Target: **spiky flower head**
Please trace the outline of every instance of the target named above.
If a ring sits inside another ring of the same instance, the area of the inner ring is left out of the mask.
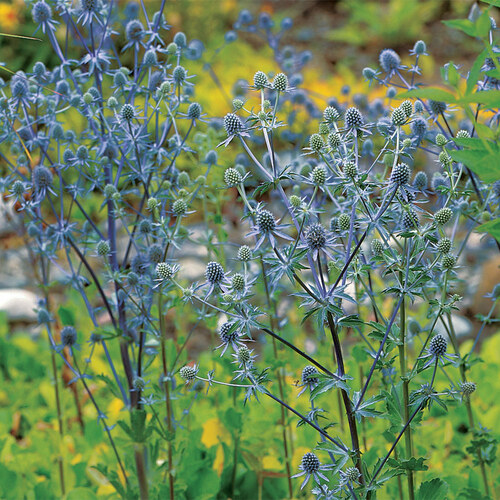
[[[466,381],[462,383],[461,382],[460,388],[462,392],[464,397],[469,398],[471,394],[475,392],[477,387],[475,383],[470,381]]]
[[[50,187],[53,181],[53,176],[51,171],[47,167],[43,166],[37,166],[33,171],[33,181],[35,186],[37,190],[41,190]]]
[[[204,160],[205,162],[206,163],[210,165],[214,165],[217,163],[218,157],[217,152],[213,150],[210,150],[206,155]]]
[[[183,199],[178,199],[173,203],[172,208],[173,213],[178,217],[183,215],[187,212],[188,206],[185,200]]]
[[[39,1],[34,4],[32,11],[32,15],[33,21],[37,24],[41,24],[51,20],[52,15],[52,11],[50,6],[44,1]]]
[[[371,243],[371,247],[372,251],[375,256],[379,256],[382,255],[384,248],[384,246],[381,240],[377,239],[373,239]]]
[[[251,360],[252,358],[250,350],[245,345],[241,345],[243,346],[240,346],[237,352],[237,358],[239,363],[242,364],[248,364]]]
[[[187,39],[185,34],[182,32],[177,32],[174,36],[173,41],[177,46],[182,48],[186,47],[187,43]]]
[[[424,117],[418,116],[412,120],[411,125],[411,129],[412,133],[418,137],[423,137],[427,130],[428,124],[427,126],[427,122]]]
[[[102,240],[97,243],[96,250],[98,255],[101,256],[107,256],[110,252],[110,246],[109,242],[105,240]]]
[[[164,252],[163,248],[159,245],[155,244],[150,247],[148,251],[148,257],[151,263],[157,264],[162,260]]]
[[[234,187],[240,184],[243,180],[241,175],[239,171],[234,168],[227,168],[224,174],[224,180],[227,186],[230,187]]]
[[[328,136],[327,140],[330,147],[334,150],[338,149],[342,142],[341,135],[336,132],[331,132]]]
[[[345,124],[346,128],[350,129],[355,128],[359,128],[363,123],[363,118],[361,112],[357,108],[353,107],[349,107],[346,111],[344,121],[345,119]]]
[[[300,197],[296,195],[291,195],[289,199],[290,203],[293,208],[299,208],[301,205],[302,201]]]
[[[242,245],[238,250],[238,259],[244,262],[248,262],[251,258],[252,254],[252,252],[249,246],[245,245]]]
[[[450,254],[446,254],[442,256],[441,265],[444,270],[451,270],[456,264],[456,257]]]
[[[197,368],[193,366],[185,365],[179,370],[179,374],[182,379],[187,383],[191,382],[195,379],[198,372]]]
[[[152,231],[152,226],[151,222],[147,219],[143,219],[139,224],[139,232],[142,234],[150,234]]]
[[[431,110],[434,115],[438,115],[445,112],[447,108],[447,104],[444,102],[432,100],[429,101],[429,106]]]
[[[224,127],[228,136],[239,134],[243,129],[243,125],[240,118],[236,114],[232,113],[227,113],[224,118]]]
[[[62,345],[67,347],[71,347],[75,345],[77,340],[77,333],[76,329],[72,326],[65,326],[61,331],[61,341]]]
[[[377,75],[377,71],[369,67],[365,67],[362,71],[363,76],[369,81],[373,80]]]
[[[126,37],[128,41],[136,43],[141,41],[145,35],[144,27],[140,21],[134,19],[129,22],[126,27],[125,34],[126,32]]]
[[[212,284],[216,284],[221,282],[224,278],[224,270],[221,264],[214,261],[212,261],[207,264],[205,274],[207,281]]]
[[[394,168],[391,173],[390,182],[394,184],[400,185],[407,184],[410,178],[410,170],[409,166],[405,163],[398,163]]]
[[[347,177],[351,178],[355,178],[358,174],[358,170],[355,162],[351,161],[348,161],[344,166],[344,173]]]
[[[144,66],[148,67],[150,66],[154,66],[158,64],[158,60],[157,55],[155,50],[151,49],[150,49],[145,52],[143,59],[143,62]]]
[[[359,471],[356,467],[348,467],[343,471],[342,476],[346,481],[354,483],[358,481],[361,475]]]
[[[318,133],[321,135],[325,135],[329,134],[330,130],[330,128],[328,124],[322,122],[319,124],[319,128]]]
[[[243,275],[238,273],[232,276],[231,283],[233,289],[237,292],[242,292],[245,288],[245,279]]]
[[[444,237],[438,241],[437,248],[439,253],[443,254],[447,254],[449,253],[451,249],[452,243],[450,239],[446,237]]]
[[[399,107],[395,109],[394,109],[391,116],[391,120],[394,126],[401,126],[405,124],[407,119],[407,116],[404,110],[400,107]]]
[[[161,262],[156,265],[156,274],[157,278],[164,281],[169,280],[172,278],[173,274],[173,269],[169,264],[164,262]]]
[[[133,120],[135,116],[135,111],[134,107],[130,104],[126,103],[128,104],[124,104],[120,111],[120,114],[123,120],[129,122]]]
[[[422,171],[421,171],[416,174],[413,182],[413,186],[417,189],[421,191],[425,190],[427,188],[428,184],[428,178],[426,173]]]
[[[190,181],[190,177],[188,172],[186,171],[181,171],[178,176],[177,178],[177,182],[178,186],[183,187],[185,187],[189,185]]]
[[[349,214],[343,213],[338,218],[338,226],[341,231],[345,231],[349,230],[350,226],[351,218]]]
[[[419,226],[419,221],[418,216],[414,209],[410,207],[403,214],[402,221],[402,225],[404,230],[410,230],[417,229]]]
[[[311,474],[318,472],[321,464],[318,458],[315,454],[311,452],[307,452],[302,458],[301,463],[302,468],[306,473]]]
[[[460,139],[461,138],[469,138],[471,137],[470,133],[466,130],[462,130],[464,129],[460,130],[459,130],[456,135],[456,138]]]
[[[453,215],[453,211],[449,208],[448,207],[444,207],[437,211],[434,216],[434,221],[435,221],[437,225],[442,226],[448,223],[451,219]]]
[[[440,163],[445,167],[447,167],[451,166],[452,162],[452,158],[451,157],[448,153],[447,151],[441,151],[439,154],[438,158]]]
[[[308,228],[305,236],[308,247],[312,250],[317,250],[323,248],[326,244],[327,240],[325,228],[319,223],[312,223]]]
[[[426,53],[427,47],[426,49],[426,44],[424,41],[420,40],[414,43],[413,52],[417,55],[423,55]]]
[[[315,386],[319,381],[320,380],[316,377],[319,373],[315,366],[311,365],[307,365],[303,368],[301,377],[302,383],[302,384],[310,386]]]
[[[379,60],[381,68],[387,73],[397,69],[401,62],[399,55],[395,51],[391,49],[384,49],[379,56]]]
[[[340,119],[339,111],[338,113],[337,109],[332,106],[328,106],[324,111],[323,113],[323,117],[326,123],[331,124],[332,124],[336,122]]]
[[[187,71],[184,67],[179,65],[175,68],[174,69],[172,73],[172,77],[174,81],[177,86],[181,85],[186,81],[187,75]]]
[[[244,104],[244,101],[240,100],[242,99],[234,98],[232,102],[233,107],[235,110],[239,110],[243,108]]]
[[[273,80],[273,89],[279,92],[286,92],[286,91],[288,87],[288,80],[287,76],[283,73],[280,73],[276,74]]]
[[[269,87],[269,81],[267,75],[262,71],[257,71],[254,76],[254,85],[257,90],[261,90]]]
[[[410,118],[413,112],[413,106],[411,101],[409,100],[405,100],[400,104],[399,108],[403,110],[407,118]]]
[[[13,184],[11,190],[14,195],[18,196],[18,197],[23,195],[25,191],[25,187],[22,181],[18,180],[16,180]]]
[[[132,383],[134,391],[143,391],[146,386],[146,381],[141,377],[135,376]]]
[[[227,322],[222,324],[219,331],[219,336],[221,340],[224,344],[230,344],[236,341],[240,337],[237,331],[234,327],[234,322]]]
[[[272,213],[266,209],[262,209],[257,212],[256,217],[256,222],[259,229],[262,233],[267,233],[274,230],[276,227],[276,222]]]
[[[446,353],[447,347],[447,341],[445,337],[440,334],[436,334],[431,340],[429,346],[429,351],[433,356],[437,357],[442,356]]]
[[[315,167],[311,173],[311,179],[314,184],[318,186],[323,185],[326,181],[326,176],[327,174],[325,166],[321,165],[319,165]]]
[[[202,113],[202,108],[200,104],[196,102],[194,102],[190,104],[188,108],[187,115],[191,120],[199,119]]]
[[[442,134],[437,134],[435,139],[436,143],[437,146],[442,147],[446,145],[448,141],[444,135]]]
[[[309,145],[312,151],[318,152],[322,150],[324,146],[324,142],[323,139],[320,134],[312,134],[309,140]]]

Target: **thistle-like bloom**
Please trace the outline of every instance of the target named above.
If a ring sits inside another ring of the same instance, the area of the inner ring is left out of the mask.
[[[301,472],[292,476],[292,478],[306,476],[304,480],[301,485],[301,490],[305,487],[311,477],[313,477],[314,481],[319,484],[321,479],[328,482],[328,478],[323,475],[320,471],[326,471],[331,470],[334,466],[334,464],[328,465],[323,465],[315,454],[311,452],[307,452],[303,457],[299,466]]]
[[[226,293],[228,292],[226,285],[230,283],[227,277],[221,264],[214,261],[210,261],[207,265],[205,273],[206,283],[209,288],[207,292],[206,297],[207,299],[215,290],[219,289]]]
[[[446,354],[447,348],[447,341],[445,337],[440,334],[436,334],[431,340],[427,349],[427,354],[421,357],[420,359],[428,359],[423,368],[425,368],[435,363],[435,362],[439,362],[443,364],[447,361],[452,362],[456,360],[457,356],[453,354]]]
[[[238,330],[238,324],[234,322],[226,322],[220,327],[219,334],[221,344],[215,348],[217,349],[222,348],[221,356],[224,355],[228,347],[231,346],[235,352],[238,352],[240,348],[245,345],[240,341],[240,334]]]
[[[297,387],[302,387],[302,389],[299,393],[297,397],[304,393],[308,389],[311,391],[318,385],[319,381],[318,377],[319,373],[315,366],[310,365],[304,366],[301,376],[301,384]]]
[[[255,216],[255,223],[252,228],[252,231],[246,236],[259,236],[254,250],[255,252],[262,244],[266,238],[268,238],[273,248],[277,245],[276,238],[278,236],[286,240],[290,240],[294,239],[281,231],[287,226],[283,225],[279,225],[279,221],[275,219],[272,213],[268,210],[258,207]]]

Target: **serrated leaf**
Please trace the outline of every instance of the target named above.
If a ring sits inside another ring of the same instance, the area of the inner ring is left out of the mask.
[[[424,471],[428,470],[428,466],[423,463],[427,459],[423,457],[416,458],[412,456],[409,460],[403,459],[397,460],[391,457],[386,463],[391,467],[396,468],[407,471],[407,470],[416,471]]]
[[[438,478],[435,478],[430,481],[422,482],[418,491],[417,500],[445,500],[448,489],[448,485],[442,480]]]

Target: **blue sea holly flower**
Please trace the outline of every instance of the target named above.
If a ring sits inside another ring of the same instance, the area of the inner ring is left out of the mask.
[[[283,225],[279,225],[279,221],[277,221],[269,210],[258,207],[258,208],[255,214],[255,223],[252,227],[252,231],[246,237],[255,236],[258,238],[254,250],[255,252],[262,244],[266,238],[269,240],[273,248],[277,246],[276,236],[286,240],[293,240],[293,238],[281,231],[287,226]]]
[[[301,485],[301,490],[305,487],[309,481],[312,476],[316,483],[320,484],[322,479],[327,482],[330,480],[320,471],[328,471],[334,469],[334,464],[326,465],[321,464],[317,456],[311,452],[307,452],[302,458],[301,463],[299,466],[300,473],[295,474],[292,478],[300,477],[305,475],[305,478]]]

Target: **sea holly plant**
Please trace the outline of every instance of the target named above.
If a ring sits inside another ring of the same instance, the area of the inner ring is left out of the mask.
[[[396,497],[403,498],[444,498],[449,488],[457,496],[491,495],[496,449],[496,435],[482,426],[475,400],[482,387],[470,375],[478,359],[475,349],[486,326],[492,323],[500,294],[497,285],[488,295],[492,302],[470,349],[464,349],[456,330],[456,313],[461,306],[472,236],[477,229],[491,233],[479,243],[488,251],[497,251],[495,230],[500,201],[496,152],[498,107],[496,27],[487,11],[455,26],[482,41],[486,49],[469,69],[449,64],[442,70],[446,88],[426,87],[421,81],[420,61],[429,55],[424,41],[417,41],[405,62],[392,48],[381,51],[378,67],[363,70],[366,81],[386,88],[386,100],[338,95],[319,109],[302,85],[301,71],[311,54],[280,46],[282,34],[293,26],[288,18],[277,27],[266,13],[256,20],[244,10],[223,43],[234,43],[237,31],[260,35],[269,43],[279,68],[273,75],[257,69],[245,84],[236,85],[231,107],[223,118],[207,116],[196,89],[204,77],[219,81],[208,57],[201,76],[193,74],[191,61],[203,57],[203,45],[180,32],[171,37],[162,1],[159,12],[119,11],[111,3],[83,0],[78,6],[40,0],[29,3],[34,21],[60,61],[50,69],[40,62],[15,74],[0,88],[2,190],[20,214],[20,231],[27,239],[39,279],[38,320],[49,340],[58,434],[62,444],[67,432],[61,394],[63,381],[89,400],[108,447],[107,461],[94,467],[122,498],[196,498],[202,483],[208,498],[257,498],[244,484],[255,483],[256,465],[239,484],[238,466],[256,464],[244,441],[243,419],[257,404],[277,409],[278,418],[271,418],[285,485],[273,498],[292,498],[308,488],[317,499]],[[449,484],[432,470],[426,456],[426,422],[437,415],[462,413],[466,416],[461,449],[472,485]],[[200,448],[197,405],[212,396],[232,439],[233,450],[223,443],[224,470],[217,475],[209,450]],[[80,322],[64,307],[57,307],[59,286],[69,293],[77,292],[86,320]],[[69,493],[69,459],[62,451],[54,456],[61,495]],[[110,423],[102,395],[111,394],[123,408],[115,425]],[[188,341],[204,335],[211,352],[197,355]],[[222,216],[227,207],[237,215],[232,232]],[[231,390],[230,406],[222,413],[218,395]],[[203,261],[203,271],[194,274],[190,252]],[[294,470],[296,442],[307,445]],[[76,46],[61,43],[59,28]],[[82,431],[87,423],[76,398]]]
[[[279,151],[282,144],[280,112],[292,91],[283,72],[270,78],[260,70],[255,74],[253,87],[257,95],[223,118],[227,137],[219,147],[240,147],[249,160],[245,171],[236,176],[230,166],[225,173],[226,186],[237,190],[243,213],[242,222],[250,228],[245,241],[260,265],[232,271],[246,283],[263,284],[273,308],[254,308],[252,299],[222,289],[209,305],[230,318],[234,333],[230,342],[236,356],[242,347],[235,340],[251,339],[248,323],[308,362],[302,373],[301,395],[310,391],[311,410],[303,415],[288,401],[276,396],[274,383],[257,380],[257,360],[236,373],[239,382],[245,377],[255,395],[265,394],[299,418],[298,424],[316,429],[323,460],[312,450],[303,456],[297,476],[305,476],[301,488],[312,479],[317,498],[372,498],[391,478],[406,475],[406,485],[398,478],[399,497],[420,498],[440,497],[449,487],[439,478],[417,484],[419,473],[427,470],[423,457],[416,457],[416,441],[422,438],[421,426],[435,405],[446,411],[459,400],[466,407],[470,432],[476,436],[479,431],[471,396],[477,387],[468,377],[472,352],[462,353],[452,315],[460,306],[461,297],[456,293],[471,233],[483,220],[498,216],[498,199],[491,184],[499,173],[485,179],[472,159],[461,154],[465,146],[476,142],[494,150],[494,143],[486,144],[484,135],[496,139],[495,119],[498,110],[485,85],[489,78],[481,64],[461,75],[452,63],[444,67],[445,80],[459,88],[460,80],[473,81],[465,98],[452,100],[446,90],[426,88],[417,79],[420,58],[428,55],[424,41],[418,41],[412,51],[413,65],[405,66],[396,52],[388,48],[380,53],[380,69],[365,69],[365,78],[389,88],[390,96],[402,99],[390,108],[368,109],[365,117],[356,106],[328,105],[308,143],[290,159]],[[279,313],[272,302],[292,297],[305,321],[314,321],[316,331],[331,340],[334,368],[330,370],[281,333],[291,304]],[[383,436],[391,445],[366,447],[362,452],[359,423],[385,416],[389,424]],[[354,376],[346,372],[347,347],[341,340],[350,329],[358,339],[370,361]],[[482,449],[469,446],[482,479],[483,493],[488,496],[491,490],[487,469],[489,462],[487,438]],[[340,424],[340,416],[326,413],[322,406],[334,392],[340,393],[341,411],[347,421],[341,436],[331,433],[332,425]],[[451,108],[448,103],[462,104],[470,102],[482,103],[484,114]],[[485,12],[480,19],[488,18],[486,47],[493,52],[495,25]],[[428,304],[427,319],[421,324],[412,319],[419,304]],[[393,308],[383,310],[382,300],[392,299]],[[445,383],[435,380],[438,373],[446,375]],[[483,137],[474,140],[475,133],[483,130]],[[465,237],[457,237],[463,225]],[[482,440],[476,437],[471,441],[477,445]]]

